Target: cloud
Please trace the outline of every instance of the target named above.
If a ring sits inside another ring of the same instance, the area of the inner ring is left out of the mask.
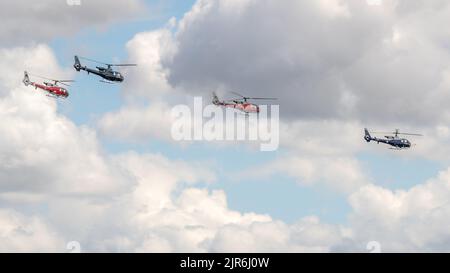
[[[20,44],[28,44],[33,41],[38,42],[45,42],[55,37],[63,35],[71,35],[76,32],[87,26],[104,27],[116,21],[128,19],[141,13],[145,6],[142,0],[121,1],[99,0],[81,1],[81,5],[70,5],[64,0],[59,1],[51,0],[33,1],[20,0],[12,2],[6,2],[4,1],[0,3],[0,15],[2,19],[2,26],[0,33],[2,40],[0,44],[9,46]]]
[[[352,251],[364,252],[367,243],[371,241],[379,241],[384,252],[399,251],[445,251],[448,247],[448,230],[446,221],[448,217],[449,179],[448,171],[443,172],[436,178],[409,190],[394,192],[375,185],[368,185],[351,195],[349,200],[352,210],[347,227],[322,223],[317,217],[307,217],[293,224],[288,224],[274,220],[267,216],[250,213],[242,214],[228,209],[225,193],[221,191],[211,191],[197,188],[186,188],[174,197],[170,192],[178,187],[183,175],[176,178],[169,165],[166,170],[159,165],[161,156],[146,156],[142,158],[134,153],[117,158],[123,161],[130,156],[132,164],[146,162],[145,168],[138,167],[131,171],[139,180],[138,185],[131,195],[119,200],[98,214],[92,209],[96,207],[91,204],[79,212],[80,206],[74,208],[77,213],[72,222],[65,220],[76,230],[64,233],[66,237],[79,238],[86,251],[202,252],[327,252],[331,251],[344,252]],[[66,202],[51,207],[50,212],[57,208],[63,211],[69,207]],[[80,227],[87,224],[91,227],[85,234],[79,233]],[[60,223],[57,227],[61,233],[64,226]],[[84,223],[83,218],[90,221]]]
[[[140,33],[136,34],[126,45],[130,62],[140,63],[138,69],[130,69],[126,71],[128,80],[123,85],[122,92],[126,102],[118,111],[107,113],[98,120],[97,126],[100,132],[106,136],[124,141],[145,141],[151,138],[155,138],[167,141],[172,141],[171,133],[171,126],[174,119],[171,113],[172,107],[169,103],[179,100],[180,92],[172,88],[168,83],[167,78],[169,72],[162,67],[161,59],[165,56],[169,56],[173,55],[174,46],[169,24],[167,27],[159,30]]]
[[[280,140],[281,150],[276,158],[271,161],[253,167],[234,174],[232,177],[242,182],[250,178],[255,179],[275,179],[280,176],[291,178],[301,185],[314,186],[321,185],[334,190],[339,193],[350,194],[373,180],[368,174],[367,167],[357,158],[358,154],[371,147],[363,142],[362,125],[357,122],[351,122],[323,120],[316,120],[310,121],[300,120],[293,122],[282,121],[280,127]]]
[[[362,240],[372,238],[382,245],[383,251],[389,252],[416,251],[423,252],[448,251],[450,236],[448,229],[448,221],[450,190],[450,169],[442,172],[435,178],[429,180],[408,190],[391,191],[378,186],[372,185],[367,186],[351,196],[349,200],[353,211],[350,217],[350,221],[354,235],[354,240]]]
[[[130,62],[139,63],[138,69],[134,68],[127,70],[127,76],[128,80],[124,83],[124,88],[128,91],[123,93],[128,100],[134,97],[141,97],[151,99],[168,93],[173,92],[172,87],[168,84],[167,79],[169,71],[162,66],[161,60],[167,56],[172,56],[175,48],[170,30],[170,21],[168,27],[163,29],[147,32],[138,33],[128,42],[126,46],[128,53]]]
[[[244,171],[238,175],[240,180],[244,180],[250,177],[254,179],[256,178],[261,179],[273,178],[277,176],[284,175],[295,179],[299,184],[312,186],[318,184],[326,185],[327,187],[343,193],[351,193],[370,181],[366,176],[364,169],[358,161],[350,157],[338,157],[330,158],[306,156],[286,156],[262,166],[257,166],[256,168]]]
[[[226,198],[223,191],[217,191],[209,192],[205,189],[188,188],[182,192],[172,205],[155,213],[141,215],[139,227],[143,228],[147,227],[146,233],[153,237],[156,234],[166,242],[170,247],[170,251],[175,252],[204,252],[208,251],[209,242],[220,229],[227,225],[232,224],[244,227],[254,222],[266,222],[271,221],[271,217],[249,213],[242,214],[238,212],[230,210],[227,206]],[[144,251],[145,243],[138,248]]]
[[[48,252],[61,250],[65,245],[63,240],[58,236],[56,232],[52,230],[48,226],[42,219],[35,217],[27,217],[13,210],[5,209],[0,209],[0,252]]]
[[[230,225],[220,230],[214,238],[210,246],[212,252],[267,252],[271,253],[276,252],[326,252],[330,251],[330,246],[339,243],[343,237],[344,231],[335,226],[323,224],[315,217],[307,217],[292,225],[287,225],[280,221],[261,223],[255,223],[245,228],[234,225]]]
[[[164,102],[154,102],[149,105],[143,106],[130,104],[122,107],[119,111],[105,114],[98,122],[98,127],[101,133],[111,138],[127,141],[136,141],[145,142],[150,141],[154,138],[170,141],[172,139],[170,130],[172,122],[174,120],[171,114],[171,107]]]
[[[53,192],[62,194],[67,193],[75,194],[87,193],[91,194],[114,191],[121,187],[125,186],[124,175],[109,167],[107,161],[102,155],[94,132],[84,128],[79,129],[72,123],[65,118],[57,115],[55,111],[55,103],[50,101],[42,94],[32,94],[30,89],[20,88],[12,97],[0,100],[2,120],[0,124],[1,139],[0,178],[3,191],[23,191],[36,194]]]

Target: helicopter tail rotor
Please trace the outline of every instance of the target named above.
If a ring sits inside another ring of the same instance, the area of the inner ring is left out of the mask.
[[[24,75],[23,84],[24,82],[25,86],[29,86],[31,83],[31,82],[28,75],[27,71],[24,71]]]
[[[219,105],[220,103],[220,101],[216,93],[214,91],[213,94],[213,98],[212,103],[215,105]]]
[[[367,128],[365,128],[365,134],[364,139],[367,141],[365,142],[369,142],[373,139],[372,138]]]
[[[77,72],[79,72],[81,69],[82,68],[81,63],[78,56],[74,56],[75,64],[74,62],[74,67]]]

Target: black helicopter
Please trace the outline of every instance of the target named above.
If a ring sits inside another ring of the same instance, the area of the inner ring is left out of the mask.
[[[91,73],[99,76],[103,78],[102,82],[108,83],[123,82],[124,80],[124,76],[119,72],[113,70],[112,67],[136,66],[138,66],[135,64],[110,64],[104,63],[94,60],[82,57],[74,56],[75,62],[74,67],[78,72],[82,70],[86,71],[89,75]],[[81,65],[80,59],[82,59],[100,64],[104,65],[108,66],[106,67],[97,66],[96,69],[92,69]]]
[[[365,128],[365,134],[364,138],[368,143],[372,141],[379,143],[383,143],[391,146],[395,148],[390,148],[397,150],[408,149],[412,147],[412,143],[407,139],[403,138],[400,138],[399,135],[416,136],[423,136],[420,134],[400,133],[399,128],[398,130],[397,128],[395,132],[373,132],[371,133],[389,134],[393,134],[393,136],[385,136],[385,138],[382,138],[372,137],[368,130],[368,129]]]

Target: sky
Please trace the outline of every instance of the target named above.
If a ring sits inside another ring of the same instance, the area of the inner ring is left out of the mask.
[[[447,252],[450,248],[450,106],[450,33],[447,28],[450,5],[446,0],[303,0],[191,0],[187,1],[159,0],[81,0],[80,5],[68,5],[65,0],[43,0],[35,3],[19,0],[12,3],[0,3],[2,23],[0,47],[0,223],[0,252],[68,252],[67,244],[76,241],[84,252],[367,252],[369,242],[378,242],[384,252]],[[253,143],[238,141],[175,141],[171,135],[172,109],[179,104],[191,105],[195,96],[209,102],[213,90],[226,99],[233,90],[254,97],[276,97],[280,110],[280,145],[276,151],[263,152]],[[74,54],[110,63],[138,63],[137,67],[121,68],[126,78],[123,84],[104,84],[97,77],[72,69]],[[68,100],[55,100],[22,83],[23,70],[50,77],[74,79]],[[410,139],[416,144],[411,150],[395,151],[383,145],[364,141],[364,128],[379,131],[401,130],[425,135]]]

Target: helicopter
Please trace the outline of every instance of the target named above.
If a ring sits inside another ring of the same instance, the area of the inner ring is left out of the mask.
[[[75,62],[74,67],[77,72],[84,70],[89,74],[91,73],[99,76],[103,78],[102,82],[107,83],[124,82],[124,76],[119,72],[113,70],[112,67],[136,66],[136,64],[109,64],[100,62],[95,60],[82,57],[74,56]],[[97,66],[96,69],[92,69],[86,66],[81,65],[80,59],[82,59],[100,64],[107,66],[108,67]]]
[[[213,99],[212,101],[213,105],[219,106],[227,108],[233,108],[245,113],[247,115],[251,113],[259,113],[260,109],[259,105],[248,102],[250,100],[278,100],[275,98],[254,98],[246,97],[240,94],[235,92],[230,92],[233,94],[238,96],[240,98],[224,101],[220,101],[216,93],[214,91],[213,94]]]
[[[371,132],[373,133],[388,134],[392,134],[394,135],[389,135],[384,138],[385,139],[382,138],[372,137],[367,128],[365,128],[365,134],[364,138],[368,143],[372,141],[379,143],[383,143],[394,147],[390,149],[400,150],[412,148],[412,144],[408,139],[404,138],[400,138],[399,135],[416,136],[424,136],[420,134],[402,133],[397,129],[393,132]]]
[[[70,86],[65,82],[75,82],[72,80],[56,80],[43,77],[39,76],[35,76],[37,77],[48,80],[53,81],[53,83],[45,82],[42,83],[44,84],[35,83],[37,82],[32,82],[29,77],[29,74],[25,70],[24,75],[23,83],[27,86],[31,85],[32,86],[36,88],[34,89],[40,89],[46,92],[47,92],[47,96],[55,98],[66,98],[70,95],[69,94],[68,90],[64,88],[59,86],[58,84],[63,84],[61,85]]]

